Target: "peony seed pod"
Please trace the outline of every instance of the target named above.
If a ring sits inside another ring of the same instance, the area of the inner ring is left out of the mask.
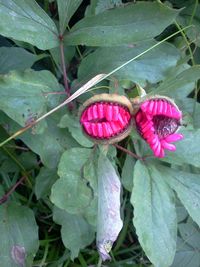
[[[80,110],[80,123],[82,126],[83,131],[85,135],[96,143],[107,144],[112,144],[118,142],[128,136],[131,130],[132,126],[132,111],[133,111],[131,102],[124,96],[113,94],[100,94],[93,97],[84,102]]]
[[[165,156],[164,150],[166,149],[171,151],[175,151],[176,149],[175,145],[170,143],[183,139],[183,135],[176,133],[181,125],[182,121],[182,113],[172,99],[164,96],[155,96],[140,102],[139,109],[135,115],[135,121],[138,131],[142,137],[147,142],[154,153],[155,156],[161,158]]]

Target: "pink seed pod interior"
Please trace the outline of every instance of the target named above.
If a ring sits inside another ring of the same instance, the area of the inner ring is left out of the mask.
[[[132,106],[129,100],[125,96],[121,96],[113,94],[102,94],[100,95],[96,95],[85,102],[81,110],[80,121],[84,132],[89,138],[98,143],[114,143],[119,141],[126,137],[130,133],[131,127],[131,120]]]
[[[176,133],[181,125],[182,117],[182,113],[176,105],[172,100],[166,97],[158,96],[147,100],[141,103],[139,110],[135,116],[135,120],[137,128],[140,134],[147,142],[154,153],[155,156],[161,158],[165,156],[164,150],[166,149],[171,151],[175,151],[176,149],[175,145],[170,143],[172,143],[182,139],[184,135]]]

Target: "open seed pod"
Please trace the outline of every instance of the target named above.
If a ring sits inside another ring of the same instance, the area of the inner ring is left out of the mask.
[[[80,110],[80,123],[82,126],[83,131],[87,137],[96,143],[107,144],[112,144],[118,142],[128,136],[131,130],[132,126],[131,119],[132,121],[132,105],[130,101],[124,96],[113,94],[98,94],[84,102]]]
[[[183,139],[183,135],[176,133],[181,125],[182,121],[182,113],[172,99],[164,96],[153,96],[155,97],[148,98],[140,103],[138,112],[134,116],[137,129],[140,134],[145,140],[147,142],[154,153],[155,156],[161,158],[165,156],[164,149],[170,150],[171,151],[175,151],[176,149],[175,145],[170,143]]]

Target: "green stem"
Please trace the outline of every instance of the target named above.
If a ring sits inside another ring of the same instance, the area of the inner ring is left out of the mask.
[[[45,248],[44,255],[39,265],[38,266],[38,267],[42,267],[45,266],[45,262],[48,254],[49,246],[49,242],[46,242]]]
[[[97,267],[101,267],[102,265],[102,261],[101,257],[99,257],[99,261],[98,262]]]
[[[83,59],[83,57],[78,46],[76,46],[76,48],[81,60]]]
[[[187,46],[190,56],[192,64],[193,65],[195,65],[195,63],[192,48],[191,50],[190,44],[184,31],[176,21],[175,20],[175,24],[176,26],[179,30]]]
[[[78,258],[80,262],[82,267],[87,267],[87,264],[84,258],[80,252]]]
[[[46,13],[48,13],[49,7],[49,0],[44,0],[44,9]]]
[[[78,46],[79,45],[75,46],[77,51],[79,55],[81,60],[83,59],[83,55],[82,55],[80,50]],[[71,30],[68,24],[67,27],[68,31],[70,31]]]
[[[11,153],[10,152],[6,147],[3,147],[3,149],[8,155],[18,166],[22,171],[23,175],[26,176],[26,179],[30,187],[31,189],[32,187],[32,186],[31,182],[29,178],[29,175],[24,167],[16,157]]]
[[[131,216],[131,211],[129,207],[127,210],[127,212],[126,216],[123,226],[123,228],[120,234],[116,245],[113,251],[115,252],[120,248],[124,241],[126,237],[129,224]]]
[[[193,20],[196,13],[196,12],[198,5],[198,0],[195,0],[195,3],[193,11],[189,22],[189,25],[191,25]]]

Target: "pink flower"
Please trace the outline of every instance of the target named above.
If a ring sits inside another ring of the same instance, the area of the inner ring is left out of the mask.
[[[175,145],[170,143],[172,143],[182,139],[184,135],[176,133],[180,125],[181,125],[182,113],[178,108],[173,101],[166,97],[156,97],[145,101],[141,104],[138,112],[136,113],[135,118],[137,128],[140,134],[146,141],[149,145],[153,152],[156,157],[163,158],[165,155],[164,150],[166,149],[171,151],[175,151],[176,149]]]

